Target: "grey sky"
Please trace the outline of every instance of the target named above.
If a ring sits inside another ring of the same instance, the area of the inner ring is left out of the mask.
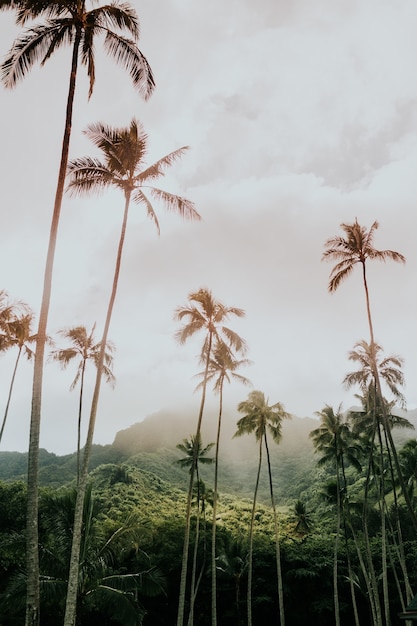
[[[116,432],[162,408],[197,407],[196,383],[198,340],[180,348],[174,341],[174,308],[185,303],[189,292],[206,285],[224,304],[245,308],[246,318],[233,325],[247,339],[252,366],[241,372],[270,397],[298,416],[311,416],[326,404],[352,405],[355,391],[345,391],[340,383],[351,366],[346,356],[356,341],[368,336],[360,271],[356,272],[332,297],[326,292],[330,265],[321,262],[324,240],[340,232],[340,222],[381,223],[375,239],[376,247],[398,250],[407,257],[407,266],[375,264],[368,270],[377,339],[387,353],[405,357],[406,393],[409,409],[417,407],[415,325],[417,154],[417,84],[415,77],[417,6],[413,0],[335,1],[215,0],[209,5],[198,0],[133,1],[141,20],[140,47],[156,73],[157,89],[148,103],[141,101],[130,86],[128,76],[97,49],[96,91],[88,104],[85,76],[78,81],[71,149],[72,158],[95,153],[81,131],[96,120],[123,127],[136,115],[149,135],[149,161],[187,144],[191,148],[160,185],[193,200],[204,221],[190,224],[160,210],[161,237],[139,207],[132,207],[118,295],[110,335],[117,348],[115,360],[116,389],[103,389],[95,436],[96,443],[111,443]],[[0,287],[39,310],[45,256],[61,143],[70,59],[68,48],[41,68],[37,67],[12,91],[0,90],[2,153]],[[113,192],[93,199],[65,198],[57,250],[49,328],[53,336],[59,328],[96,322],[100,333],[110,289],[124,199]],[[76,446],[77,393],[68,391],[75,369],[62,372],[50,362],[45,371],[41,445],[57,453],[72,452]],[[27,449],[32,371],[26,362],[19,372],[2,449]],[[11,14],[0,14],[1,55],[7,52],[17,32]],[[0,358],[0,406],[4,405],[12,364],[12,354]],[[226,393],[230,419],[235,419],[234,407],[249,391],[234,384]]]

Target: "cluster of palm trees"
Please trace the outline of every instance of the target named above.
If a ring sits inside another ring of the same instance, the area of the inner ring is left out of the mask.
[[[188,306],[177,309],[175,318],[184,323],[177,333],[177,338],[182,344],[197,332],[204,331],[204,337],[200,357],[204,370],[197,375],[203,379],[196,388],[202,391],[195,435],[178,446],[187,455],[180,463],[188,466],[190,475],[187,502],[185,535],[183,550],[177,626],[184,625],[187,584],[188,555],[190,542],[191,512],[195,474],[197,485],[197,501],[201,484],[198,471],[199,462],[210,462],[206,455],[212,444],[203,448],[201,440],[201,429],[208,383],[214,381],[213,390],[219,397],[219,405],[214,462],[214,484],[212,504],[211,571],[211,626],[217,626],[217,574],[219,558],[216,542],[219,454],[223,406],[223,393],[224,383],[234,380],[246,385],[251,383],[247,378],[237,373],[239,367],[252,363],[244,356],[247,349],[245,341],[225,324],[231,315],[242,317],[245,313],[240,309],[226,306],[214,298],[211,292],[205,288],[189,294]],[[282,421],[290,417],[280,402],[270,405],[263,392],[257,390],[250,392],[247,400],[238,404],[238,411],[244,415],[238,422],[236,436],[253,433],[259,445],[259,458],[248,539],[248,578],[247,601],[248,626],[252,623],[253,542],[258,489],[263,457],[263,448],[266,452],[271,502],[274,518],[280,624],[285,625],[285,619],[280,552],[279,529],[274,495],[268,435],[269,433],[275,443],[279,443],[282,435]],[[195,579],[195,565],[197,542],[196,536],[190,587],[188,626],[193,626],[194,605],[196,596]]]
[[[69,159],[74,102],[79,66],[86,67],[89,80],[89,98],[95,87],[95,45],[102,38],[105,52],[129,73],[134,88],[147,100],[156,86],[149,63],[138,47],[139,23],[135,10],[127,3],[116,0],[100,7],[85,0],[0,0],[0,10],[12,10],[23,30],[12,45],[2,65],[2,81],[6,88],[14,88],[38,61],[43,65],[58,49],[69,44],[72,51],[60,165],[54,200],[37,330],[33,332],[33,314],[25,304],[10,302],[6,293],[0,291],[0,350],[17,347],[17,356],[0,433],[1,440],[8,413],[17,367],[22,354],[34,359],[30,432],[28,451],[27,558],[26,626],[40,626],[38,519],[38,463],[45,353],[48,340],[47,330],[56,243],[66,182],[70,195],[87,195],[115,188],[123,194],[123,214],[112,284],[100,341],[82,326],[62,332],[74,345],[54,352],[52,357],[65,366],[78,354],[80,362],[72,387],[80,382],[78,429],[78,478],[64,626],[75,626],[79,578],[83,512],[87,487],[88,471],[102,380],[112,383],[112,347],[108,337],[117,291],[129,213],[132,203],[142,205],[159,232],[155,201],[186,219],[201,219],[191,201],[154,186],[154,182],[187,151],[185,145],[149,165],[145,162],[148,139],[140,122],[133,118],[128,126],[113,128],[101,122],[89,125],[86,132],[100,156]],[[383,397],[382,382],[386,383],[396,402],[401,398],[401,360],[397,357],[379,360],[382,349],[375,341],[366,271],[367,260],[405,262],[404,256],[391,250],[377,250],[373,244],[377,221],[368,230],[356,222],[341,225],[345,236],[333,237],[326,242],[323,258],[338,261],[331,273],[329,287],[331,293],[360,265],[362,272],[370,339],[355,346],[350,358],[361,365],[361,370],[345,378],[346,385],[359,385],[363,401],[359,428],[369,434],[368,464],[365,492],[367,500],[373,476],[378,475],[379,503],[383,538],[387,536],[386,478],[383,469],[386,458],[396,507],[398,484],[416,531],[417,519],[410,490],[404,479],[391,431],[395,424],[391,404]],[[208,385],[214,381],[214,390],[219,396],[218,428],[215,446],[211,569],[212,579],[212,626],[217,626],[216,591],[216,511],[218,495],[218,471],[224,383],[234,379],[246,384],[250,381],[236,373],[240,366],[248,364],[245,341],[225,324],[231,316],[244,317],[242,309],[225,306],[214,298],[207,288],[189,294],[187,306],[176,309],[175,318],[183,324],[176,335],[181,345],[197,332],[205,332],[201,352],[201,399],[191,451],[177,624],[183,626],[186,599],[191,510],[195,490],[202,422]],[[237,409],[244,414],[238,424],[238,435],[253,431],[259,444],[259,461],[250,532],[253,537],[254,516],[263,449],[267,456],[271,501],[275,521],[279,619],[282,626],[285,622],[279,547],[279,533],[273,489],[267,434],[277,443],[281,437],[281,421],[289,416],[279,402],[269,407],[263,392],[255,391]],[[389,606],[386,565],[392,550],[403,551],[399,516],[395,544],[383,541],[383,584],[384,612],[380,606],[375,572],[369,548],[363,560],[363,574],[367,583],[374,625],[389,624]],[[338,529],[350,520],[344,516],[347,484],[344,475],[344,459],[350,458],[350,440],[345,438],[348,424],[327,406],[319,416],[333,423],[337,433],[332,433],[337,474]],[[80,430],[85,365],[88,358],[94,361],[96,373],[83,456],[81,460]],[[248,565],[248,625],[251,626],[251,599],[252,555],[250,551]],[[319,431],[313,437],[319,450],[327,454],[327,438]],[[194,569],[190,601],[191,626],[197,583]],[[337,575],[337,542],[335,548],[335,616],[338,624]],[[406,583],[405,598],[409,600],[411,589]],[[365,506],[363,532],[367,538]]]
[[[391,622],[388,580],[388,563],[396,582],[403,609],[413,596],[406,565],[400,517],[399,495],[403,495],[413,527],[417,530],[415,508],[410,496],[410,490],[404,480],[403,468],[392,435],[393,427],[413,427],[406,419],[395,415],[394,405],[404,406],[402,360],[399,356],[384,357],[382,347],[375,341],[366,269],[367,260],[406,262],[404,256],[392,250],[377,250],[373,244],[378,222],[374,222],[369,230],[359,224],[357,218],[353,224],[341,224],[345,236],[333,237],[326,242],[323,258],[338,260],[330,273],[329,291],[333,292],[353,271],[356,264],[361,266],[370,339],[357,342],[348,357],[357,365],[358,369],[346,375],[343,382],[346,387],[359,386],[361,410],[343,413],[340,406],[336,411],[329,405],[317,413],[321,425],[310,433],[316,450],[321,453],[320,464],[332,463],[335,467],[337,520],[334,551],[334,605],[336,626],[340,624],[338,592],[338,552],[342,528],[346,543],[349,535],[355,544],[374,626],[389,626]],[[362,512],[362,531],[365,548],[364,555],[359,548],[357,532],[352,521],[346,474],[346,465],[360,470],[365,466],[364,494]],[[382,607],[377,574],[372,553],[368,528],[370,511],[376,507],[381,523]],[[348,567],[355,624],[360,626],[355,595],[354,575],[348,560]],[[394,508],[394,524],[388,514],[391,500]],[[383,383],[393,399],[389,402],[383,394]],[[394,557],[399,565],[402,576],[397,575]],[[400,579],[404,581],[401,588]]]
[[[47,326],[51,294],[55,251],[66,180],[69,174],[69,187],[72,193],[88,193],[114,187],[122,192],[124,197],[124,211],[113,282],[97,362],[96,381],[92,399],[87,437],[79,478],[75,511],[73,541],[68,584],[65,626],[74,626],[75,622],[83,507],[91,449],[105,359],[108,332],[116,295],[129,208],[132,201],[144,206],[148,215],[159,229],[158,219],[151,198],[188,219],[199,219],[199,214],[189,200],[154,187],[153,183],[186,149],[182,148],[164,157],[151,166],[145,165],[147,138],[140,123],[133,119],[128,127],[112,128],[100,122],[89,126],[87,133],[104,158],[85,158],[69,162],[69,152],[72,127],[74,99],[79,66],[85,66],[89,79],[89,97],[93,94],[95,83],[95,49],[98,39],[102,39],[106,53],[129,73],[134,88],[146,99],[152,95],[155,84],[149,63],[138,47],[139,21],[134,8],[127,3],[116,0],[100,7],[85,0],[0,0],[0,10],[14,10],[17,24],[25,28],[14,42],[2,65],[2,81],[7,88],[15,87],[38,60],[42,65],[59,49],[65,45],[71,45],[71,59],[64,131],[59,171],[52,215],[35,349],[28,463],[27,550],[27,593],[26,626],[38,626],[40,618],[39,599],[38,511],[38,463],[45,347],[47,339]]]

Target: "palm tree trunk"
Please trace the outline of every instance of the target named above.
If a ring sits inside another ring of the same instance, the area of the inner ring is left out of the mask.
[[[188,626],[194,626],[194,608],[197,591],[196,588],[196,581],[197,561],[199,541],[200,517],[200,508],[199,497],[198,495],[197,506],[197,515],[196,522],[195,541],[193,555],[192,570],[191,577],[190,600],[190,608],[188,622],[187,621]]]
[[[217,614],[216,563],[216,530],[217,504],[218,482],[218,471],[219,449],[222,417],[223,397],[223,377],[219,387],[219,408],[217,434],[216,440],[215,457],[214,483],[213,506],[212,536],[211,559],[212,579],[211,577],[212,587],[211,605],[212,613],[212,626],[217,626]]]
[[[285,626],[285,620],[284,603],[282,577],[281,562],[279,536],[279,531],[276,508],[273,490],[272,476],[269,449],[267,441],[266,430],[264,433],[264,439],[267,457],[267,461],[270,493],[271,503],[273,511],[275,536],[276,552],[277,578],[280,622],[280,626]],[[340,626],[337,623],[336,626]]]
[[[252,626],[252,591],[253,569],[253,546],[254,524],[257,496],[260,478],[260,474],[262,462],[262,449],[263,441],[260,437],[259,446],[259,460],[256,480],[254,494],[251,516],[249,536],[248,572],[247,599],[248,622],[248,626]]]
[[[372,452],[374,443],[375,431],[371,441],[371,452],[369,460],[365,482],[364,505],[362,522],[364,535],[366,556],[367,556],[371,592],[370,600],[373,599],[373,603],[375,615],[375,626],[382,626],[382,618],[378,587],[372,556],[369,537],[367,517],[369,502],[369,489],[371,470],[373,463],[373,456]]]
[[[345,497],[341,503],[341,511],[344,535],[344,539],[347,558],[348,573],[353,612],[355,621],[355,626],[360,626],[359,615],[357,605],[355,589],[353,579],[353,573],[350,552],[349,547],[345,504],[346,500]],[[345,468],[344,458],[342,453],[340,465],[343,483],[343,489],[347,497],[347,482]]]
[[[383,443],[382,441],[380,425],[378,421],[377,431],[380,454],[380,464],[379,507],[381,518],[381,540],[382,574],[383,594],[384,602],[385,622],[386,626],[390,626],[390,610],[388,584],[387,559],[387,544],[386,521],[385,491],[384,468]]]
[[[190,537],[190,525],[191,513],[192,495],[194,479],[194,475],[197,463],[197,447],[195,447],[193,459],[190,471],[190,477],[186,508],[186,523],[182,557],[179,597],[177,620],[177,626],[183,626],[184,619],[186,587],[188,563],[188,557]],[[200,437],[201,431],[201,426],[205,403],[207,383],[207,378],[211,352],[212,342],[212,333],[209,334],[205,368],[202,389],[202,394],[199,411],[195,436],[196,440]]]
[[[79,410],[78,414],[77,435],[77,485],[79,484],[80,474],[80,462],[81,440],[81,428],[82,414],[83,398],[84,382],[86,362],[84,358],[82,365],[81,377],[80,382]]]
[[[335,622],[336,626],[340,626],[340,609],[339,605],[338,582],[338,555],[340,534],[341,522],[341,505],[340,482],[340,472],[338,460],[336,458],[336,480],[337,502],[337,519],[336,534],[334,548],[333,571],[333,586],[334,600]]]
[[[9,390],[5,411],[1,428],[0,433],[0,442],[1,442],[5,425],[7,420],[8,412],[12,395],[16,373],[18,366],[22,350],[22,346],[20,346],[17,357],[15,363],[11,380]]]
[[[96,378],[91,407],[87,436],[84,449],[83,460],[77,492],[74,519],[73,537],[71,553],[66,604],[64,622],[64,626],[75,626],[78,588],[80,552],[82,536],[83,511],[88,475],[88,470],[92,446],[101,385],[106,346],[113,309],[116,297],[119,277],[130,202],[130,192],[126,192],[124,213],[117,254],[113,283],[100,348],[96,370]]]
[[[190,608],[188,622],[188,626],[193,626],[194,620],[194,606],[197,592],[196,583],[197,561],[199,542],[200,516],[200,481],[198,465],[197,462],[196,470],[197,492],[197,513],[196,522],[195,541],[193,555],[191,579],[190,592]]]
[[[383,398],[379,374],[376,362],[374,335],[371,313],[369,293],[367,283],[365,262],[362,262],[363,277],[363,281],[365,293],[368,322],[370,334],[372,367],[374,375],[377,392],[381,405],[383,421],[383,427],[386,433],[391,449],[398,477],[411,518],[415,530],[417,531],[417,517],[404,481],[395,445],[392,437],[391,430],[389,426],[385,403]]]
[[[81,36],[81,30],[77,29],[75,34],[66,111],[65,125],[60,165],[50,232],[47,256],[45,267],[43,292],[38,326],[34,365],[30,429],[28,455],[28,497],[27,504],[26,549],[27,590],[25,626],[40,626],[39,576],[38,533],[39,444],[40,432],[44,357],[46,338],[46,332],[52,286],[52,278],[56,243],[67,167],[72,124],[72,117],[78,62],[78,53]]]

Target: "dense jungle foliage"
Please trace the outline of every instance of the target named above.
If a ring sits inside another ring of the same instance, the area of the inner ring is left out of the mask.
[[[142,623],[160,626],[176,623],[188,473],[177,463],[181,456],[174,440],[169,446],[162,436],[162,447],[155,447],[150,438],[151,427],[162,418],[157,415],[118,434],[113,445],[94,447],[88,494],[85,504],[81,569],[77,624],[112,626]],[[320,466],[308,434],[317,424],[317,420],[293,418],[285,428],[283,442],[272,451],[272,466],[280,526],[282,573],[288,626],[304,626],[309,623],[334,625],[333,572],[336,525],[335,470],[331,465]],[[247,440],[236,440],[221,465],[217,521],[218,615],[221,626],[246,624],[246,602],[248,535],[256,470],[256,458]],[[40,529],[42,624],[49,626],[62,621],[71,541],[71,528],[75,502],[76,454],[60,457],[42,450],[41,469]],[[21,624],[24,618],[25,558],[26,454],[2,452],[0,456],[0,508],[0,585],[2,589],[0,604],[0,625],[11,626]],[[364,473],[347,466],[352,530],[347,531],[339,545],[338,562],[338,581],[341,625],[348,626],[354,623],[349,580],[354,576],[357,608],[361,624],[368,623],[367,588],[362,576],[355,539],[364,553],[361,513]],[[275,547],[272,510],[268,500],[267,477],[264,471],[260,477],[261,490],[256,510],[254,539],[253,624],[277,623]],[[194,621],[201,626],[210,625],[210,574],[212,465],[201,465],[200,505],[197,513],[197,494],[194,499],[191,532],[190,572],[196,536],[198,536],[197,573],[199,579],[194,610]],[[404,506],[399,506],[410,586],[417,588],[417,543],[415,533]],[[372,554],[381,585],[381,520],[374,494],[367,522]],[[397,588],[402,575],[398,555],[393,548],[389,556],[390,611],[393,624],[401,623],[396,615],[403,610]],[[396,517],[391,507],[386,518],[390,533],[395,533]],[[235,445],[243,446],[241,459],[236,453]],[[129,441],[128,451],[123,449],[123,441]]]

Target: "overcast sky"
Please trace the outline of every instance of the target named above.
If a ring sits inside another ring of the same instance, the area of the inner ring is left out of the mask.
[[[374,245],[399,251],[408,258],[405,266],[393,263],[369,265],[369,283],[376,338],[387,353],[403,356],[408,409],[417,407],[416,295],[417,269],[417,77],[416,0],[211,0],[143,0],[133,2],[141,21],[140,47],[153,69],[158,87],[149,102],[142,102],[131,86],[127,74],[97,48],[96,88],[89,103],[83,68],[78,81],[70,156],[98,155],[81,131],[96,121],[126,127],[134,116],[142,122],[149,137],[149,163],[186,144],[190,149],[160,185],[194,201],[203,221],[188,223],[158,207],[161,230],[159,238],[142,207],[132,206],[116,304],[109,336],[116,345],[114,372],[118,382],[114,391],[103,386],[96,427],[95,443],[112,443],[115,433],[161,409],[197,409],[200,397],[192,392],[197,382],[199,339],[181,347],[175,341],[174,309],[187,303],[187,294],[205,286],[226,305],[244,308],[247,317],[229,324],[246,339],[253,365],[240,371],[273,402],[282,401],[287,411],[301,417],[312,416],[326,404],[352,406],[355,390],[345,391],[341,380],[354,368],[347,355],[357,340],[369,339],[360,268],[332,296],[326,291],[331,264],[320,261],[325,240],[341,232],[340,223],[358,221],[368,227],[376,220],[380,222]],[[46,251],[61,146],[70,62],[70,48],[65,48],[42,68],[36,67],[13,91],[0,87],[1,186],[0,287],[39,313]],[[64,199],[56,256],[49,326],[51,336],[64,327],[97,323],[97,340],[102,329],[111,285],[123,207],[123,196],[110,192],[96,198]],[[40,445],[60,455],[76,450],[77,391],[69,392],[76,364],[63,371],[54,363],[46,364]],[[1,449],[25,451],[28,447],[32,365],[24,361],[19,372]],[[0,54],[4,57],[17,33],[12,14],[0,13]],[[0,356],[0,407],[4,407],[15,354]],[[230,419],[237,419],[234,406],[246,397],[250,389],[233,384],[224,393]]]

